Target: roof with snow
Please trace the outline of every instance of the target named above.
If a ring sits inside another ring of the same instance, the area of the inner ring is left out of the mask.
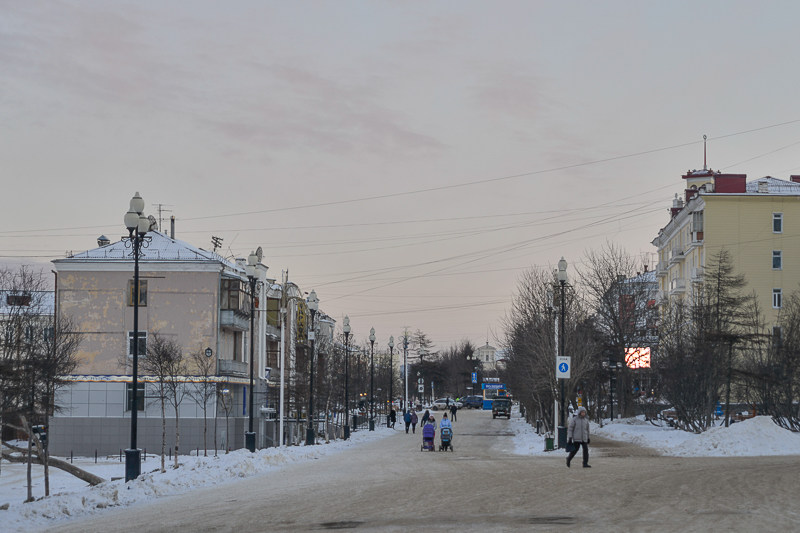
[[[158,231],[150,231],[146,234],[150,239],[142,249],[140,258],[140,262],[218,262],[234,270],[244,270],[236,264],[213,252],[207,251],[177,239],[173,239]],[[66,258],[52,261],[56,263],[94,262],[103,261],[129,262],[133,261],[132,252],[129,239],[123,239],[114,243],[76,254]]]
[[[800,195],[800,183],[796,183],[767,176],[762,178],[755,180],[746,183],[746,189],[747,193],[759,193],[759,183],[767,183],[768,193],[773,194],[781,194]]]

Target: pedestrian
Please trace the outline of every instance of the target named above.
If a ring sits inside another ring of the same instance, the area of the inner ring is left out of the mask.
[[[412,408],[411,415],[412,433],[415,433],[415,429],[418,422],[418,417],[415,411]]]
[[[405,432],[408,434],[412,419],[411,411],[407,410],[406,411],[403,418],[405,423]]]
[[[570,467],[570,462],[576,454],[579,447],[582,447],[583,459],[583,467],[588,468],[592,467],[588,463],[589,458],[588,445],[590,442],[589,421],[586,417],[586,409],[580,406],[577,413],[568,424],[568,443],[572,443],[576,446],[569,454],[566,461],[567,466]]]
[[[446,413],[443,413],[443,418],[440,424],[440,429],[448,428],[452,429],[452,425]]]
[[[437,424],[434,416],[430,416],[427,421],[425,425],[432,425],[434,429],[434,431],[437,427]]]
[[[393,430],[394,429],[396,421],[396,412],[393,407],[390,412],[390,426]]]
[[[430,411],[428,410],[426,410],[422,417],[421,424],[419,425],[423,426],[426,425],[427,422],[430,417]]]
[[[457,404],[454,403],[450,408],[451,416],[451,421],[453,422],[457,421],[457,411],[458,409]]]

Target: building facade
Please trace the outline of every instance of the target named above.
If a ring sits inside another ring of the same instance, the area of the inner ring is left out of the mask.
[[[791,176],[791,181],[780,180],[769,176],[748,182],[745,174],[725,174],[708,170],[689,171],[683,178],[686,184],[683,197],[676,197],[670,210],[671,219],[652,242],[659,252],[656,273],[659,282],[658,303],[691,296],[693,288],[703,281],[705,268],[711,256],[724,248],[731,254],[737,274],[744,274],[747,282],[746,292],[753,292],[766,317],[767,325],[775,325],[782,307],[784,296],[800,287],[800,239],[800,176]]]

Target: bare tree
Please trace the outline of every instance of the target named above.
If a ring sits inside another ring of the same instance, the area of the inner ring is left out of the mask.
[[[657,312],[654,306],[657,288],[654,273],[645,271],[645,267],[638,259],[612,243],[608,243],[598,251],[586,251],[585,265],[579,272],[579,279],[587,298],[589,307],[595,315],[595,322],[613,363],[624,363],[616,374],[619,384],[617,390],[620,407],[626,417],[634,415],[633,372],[637,362],[629,360],[630,354],[635,354],[637,348],[651,347],[657,340],[655,333]]]
[[[176,342],[158,333],[153,333],[148,340],[146,350],[147,357],[139,359],[140,371],[143,375],[142,377],[148,376],[155,381],[155,396],[159,399],[162,423],[161,456],[161,473],[166,472],[166,404],[169,398],[168,383],[171,378],[171,374],[176,353]],[[127,355],[125,359],[127,364]]]
[[[213,379],[216,363],[213,357],[207,357],[202,349],[190,353],[190,361],[193,367],[194,371],[195,380],[187,392],[192,399],[202,406],[204,422],[204,457],[207,457],[207,425],[208,427],[207,414],[208,405],[216,396],[216,384]],[[215,449],[216,447],[216,430],[215,432]]]

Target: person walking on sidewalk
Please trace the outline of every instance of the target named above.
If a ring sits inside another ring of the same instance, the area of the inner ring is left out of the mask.
[[[393,430],[394,429],[396,421],[396,411],[392,408],[390,412],[389,420],[390,422],[389,428],[390,426]]]
[[[457,412],[458,408],[456,404],[454,403],[450,408],[451,417],[451,421],[453,422],[457,421]]]
[[[447,428],[445,427],[452,429],[452,425],[450,420],[448,420],[447,413],[443,414],[443,418],[440,424],[440,428]]]
[[[580,447],[582,447],[583,459],[583,468],[590,468],[588,462],[589,458],[588,445],[590,441],[589,421],[586,417],[587,413],[585,407],[579,407],[577,413],[568,424],[568,435],[567,433],[568,442],[575,445],[574,449],[568,455],[566,462],[567,467],[570,467],[570,463]]]
[[[411,411],[407,410],[404,415],[403,419],[405,423],[405,432],[408,434],[412,419]]]
[[[421,427],[426,425],[427,422],[431,415],[430,414],[429,410],[426,410],[422,417],[420,425],[421,425]]]
[[[415,411],[412,408],[411,415],[412,433],[415,433],[415,429],[418,422],[418,417]]]

